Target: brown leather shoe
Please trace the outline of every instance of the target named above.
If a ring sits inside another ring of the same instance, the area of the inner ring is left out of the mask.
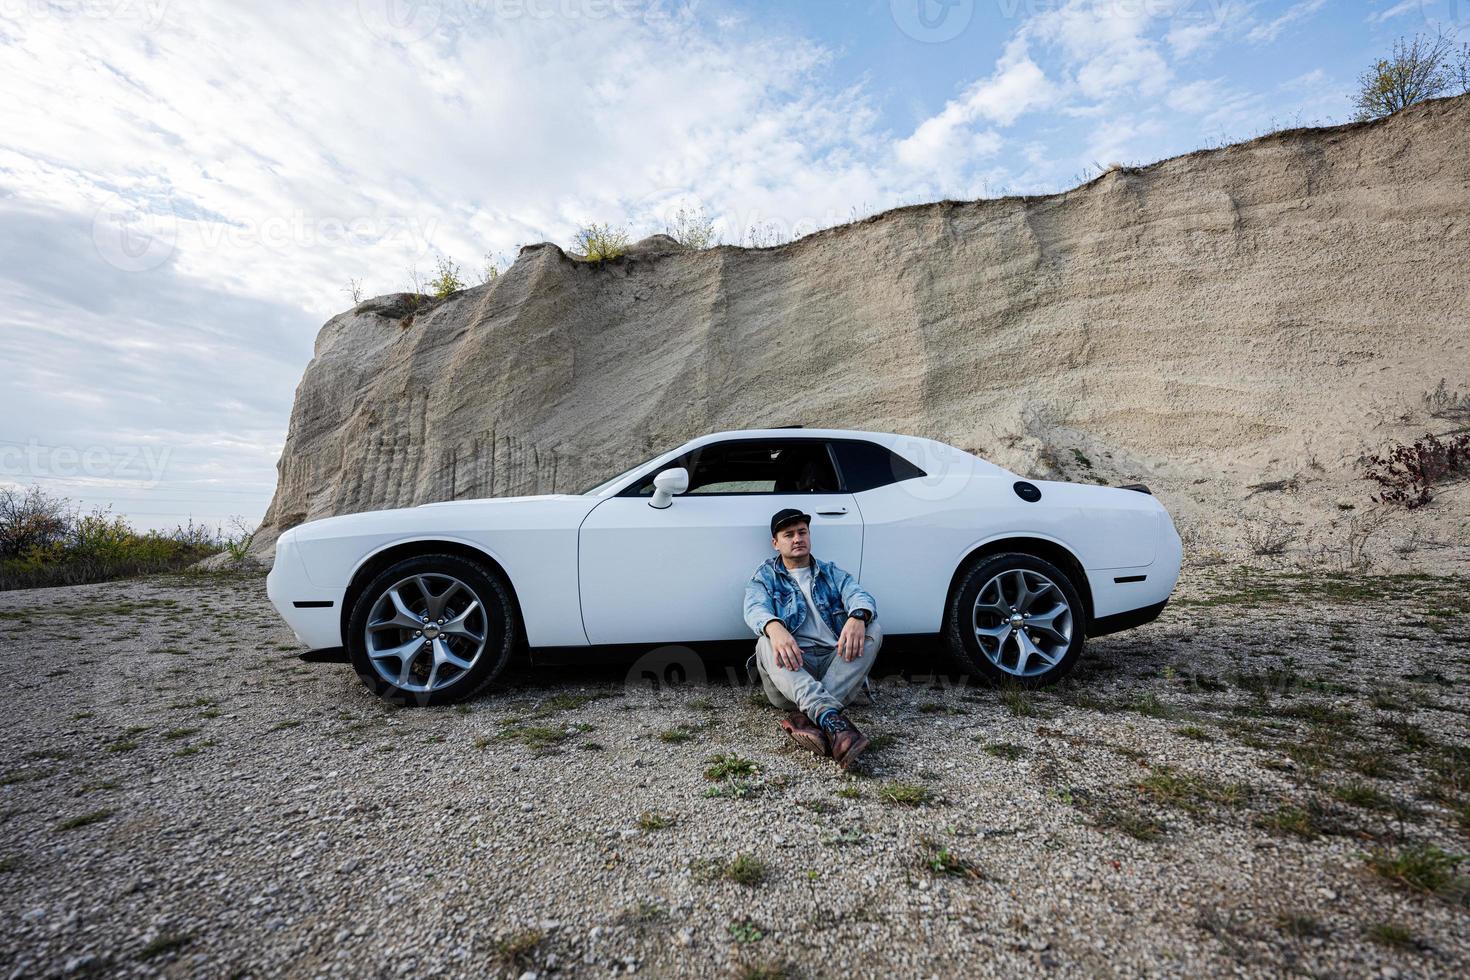
[[[797,744],[819,756],[825,756],[830,753],[827,739],[820,728],[810,720],[803,711],[792,711],[780,721],[780,726]]]
[[[857,759],[870,745],[870,740],[858,730],[844,714],[839,716],[836,724],[826,733],[829,739],[831,755],[843,770],[850,769]]]

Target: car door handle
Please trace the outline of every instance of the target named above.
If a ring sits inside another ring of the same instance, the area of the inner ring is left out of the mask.
[[[847,514],[848,512],[847,508],[839,508],[841,509],[827,510],[821,510],[817,511],[818,515],[823,516],[842,516]]]

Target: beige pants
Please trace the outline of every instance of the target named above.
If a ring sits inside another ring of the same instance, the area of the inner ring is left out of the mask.
[[[862,654],[849,663],[837,655],[835,647],[814,647],[803,651],[803,667],[793,670],[778,666],[770,639],[762,636],[756,644],[756,660],[768,700],[775,706],[790,711],[798,708],[814,721],[827,709],[841,710],[852,703],[873,665],[882,641],[882,631],[877,623],[867,624]]]

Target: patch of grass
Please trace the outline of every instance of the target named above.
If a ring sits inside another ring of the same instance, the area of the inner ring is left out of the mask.
[[[1330,815],[1314,801],[1310,800],[1304,805],[1285,803],[1270,811],[1256,816],[1252,823],[1260,829],[1310,840],[1338,830]]]
[[[503,740],[514,741],[536,751],[544,751],[560,745],[568,736],[565,730],[548,726],[534,725],[513,725],[501,731],[499,738]]]
[[[758,768],[754,762],[734,754],[721,754],[713,757],[709,760],[710,764],[704,773],[704,779],[712,781],[753,777],[758,772]]]
[[[188,934],[162,934],[151,941],[139,952],[139,959],[148,960],[179,950],[191,941],[192,936]]]
[[[669,744],[681,744],[691,740],[695,737],[693,732],[687,726],[680,726],[662,731],[659,735],[660,741]]]
[[[863,792],[860,786],[853,784],[847,784],[834,791],[834,794],[842,798],[852,800],[863,798]]]
[[[622,910],[618,916],[618,923],[625,925],[644,925],[663,920],[667,917],[667,911],[661,904],[648,900],[642,900],[637,903]]]
[[[580,749],[586,751],[601,751],[605,748],[603,745],[597,742],[588,740],[582,743],[577,747]]]
[[[106,751],[112,753],[121,753],[133,751],[138,748],[138,743],[134,741],[124,739],[120,739],[105,746]]]
[[[1022,746],[1012,743],[999,742],[1001,743],[991,743],[982,747],[982,751],[989,755],[1010,761],[1014,761],[1026,754],[1028,750]]]
[[[302,721],[298,719],[286,719],[278,722],[270,727],[269,731],[276,731],[293,729],[301,725]]]
[[[1401,774],[1402,770],[1397,761],[1387,754],[1376,750],[1364,750],[1348,754],[1347,759],[1348,764],[1353,770],[1361,775],[1372,778],[1392,778]]]
[[[1095,804],[1087,807],[1091,820],[1091,825],[1100,830],[1115,830],[1142,842],[1153,842],[1163,837],[1167,831],[1167,826],[1153,817],[1133,809],[1105,804]]]
[[[972,862],[956,854],[947,847],[927,838],[921,838],[920,842],[921,852],[918,860],[921,868],[932,875],[961,878],[972,880],[980,880],[985,877],[979,867]]]
[[[109,809],[99,809],[88,813],[68,818],[59,822],[54,826],[54,830],[63,831],[76,829],[94,824],[110,818],[116,811]]]
[[[1393,735],[1407,748],[1413,751],[1419,751],[1433,747],[1436,742],[1419,726],[1405,721],[1379,721],[1378,726]]]
[[[1191,725],[1182,727],[1176,730],[1176,734],[1189,739],[1207,743],[1215,741],[1214,736],[1207,730],[1198,726]]]
[[[1331,795],[1339,801],[1359,808],[1383,811],[1392,809],[1394,801],[1368,784],[1358,781],[1353,781],[1333,786],[1330,791]]]
[[[1390,948],[1405,950],[1417,948],[1419,944],[1411,932],[1405,927],[1396,923],[1387,922],[1373,923],[1364,930],[1367,937],[1374,942]]]
[[[526,930],[495,940],[493,957],[497,963],[517,973],[531,969],[534,965],[534,957],[537,950],[546,937],[545,933],[539,930]]]
[[[761,883],[766,877],[768,873],[768,867],[764,861],[755,855],[742,853],[737,855],[724,869],[723,876],[728,880],[749,887],[753,887]]]
[[[1244,784],[1225,784],[1211,778],[1182,773],[1169,767],[1162,766],[1134,785],[1136,789],[1155,803],[1197,814],[1208,804],[1231,808],[1238,807],[1251,796],[1251,788]]]
[[[1012,716],[1029,718],[1034,717],[1040,717],[1042,713],[1032,693],[1018,686],[1010,685],[1001,689],[999,697],[1002,704]]]
[[[708,798],[746,799],[759,795],[763,789],[762,785],[748,780],[737,778],[731,778],[716,786],[709,787],[703,795]]]
[[[1316,701],[1304,701],[1283,707],[1278,713],[1282,716],[1329,727],[1343,727],[1355,720],[1356,714],[1350,710],[1336,707],[1328,703]]]
[[[13,855],[0,858],[0,874],[7,873],[16,870],[19,866],[19,859]]]
[[[216,743],[210,739],[199,743],[189,745],[182,747],[172,754],[176,757],[189,757],[200,754],[207,748],[215,745]]]
[[[184,738],[197,734],[200,730],[199,728],[174,728],[163,733],[163,739],[174,740]]]
[[[764,933],[762,929],[748,920],[737,920],[729,924],[728,931],[732,939],[737,943],[746,944],[758,942],[764,938]]]
[[[1433,845],[1413,843],[1401,846],[1374,849],[1365,859],[1368,868],[1378,876],[1412,890],[1440,894],[1447,892],[1458,883],[1453,871],[1465,858],[1460,855],[1453,855]]]
[[[1310,914],[1299,912],[1284,912],[1276,916],[1276,925],[1283,934],[1298,938],[1309,938],[1323,935],[1325,931],[1318,920]]]
[[[593,693],[561,694],[555,695],[544,700],[534,713],[534,717],[544,717],[554,713],[576,710],[596,701],[617,696],[610,692],[591,692]]]
[[[870,742],[867,752],[882,751],[894,747],[898,742],[897,737],[891,733],[884,732],[873,734],[869,736]]]
[[[40,750],[35,750],[25,753],[25,758],[33,760],[50,761],[64,761],[71,758],[73,754],[72,750],[62,749],[42,749]]]
[[[878,794],[880,799],[889,804],[907,807],[919,807],[933,802],[934,796],[928,788],[918,784],[899,782],[888,782],[879,787]]]
[[[673,825],[675,821],[673,817],[653,811],[643,811],[637,818],[637,825],[639,829],[648,832],[664,829]]]
[[[1154,693],[1148,693],[1125,704],[1126,709],[1150,718],[1165,720],[1177,720],[1188,715],[1178,707],[1162,701]]]
[[[1401,712],[1408,710],[1408,705],[1389,692],[1380,690],[1373,693],[1370,699],[1370,704],[1374,709],[1386,711]]]

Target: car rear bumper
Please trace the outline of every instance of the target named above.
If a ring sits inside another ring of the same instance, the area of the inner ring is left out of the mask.
[[[267,594],[276,609],[302,643],[310,650],[315,650],[342,646],[341,619],[345,589],[325,588],[312,584],[292,540],[291,531],[278,540],[273,567],[267,577]]]
[[[1158,618],[1168,603],[1167,599],[1158,603],[1116,614],[1093,619],[1087,631],[1088,638],[1094,638],[1127,630],[1153,621]]]

